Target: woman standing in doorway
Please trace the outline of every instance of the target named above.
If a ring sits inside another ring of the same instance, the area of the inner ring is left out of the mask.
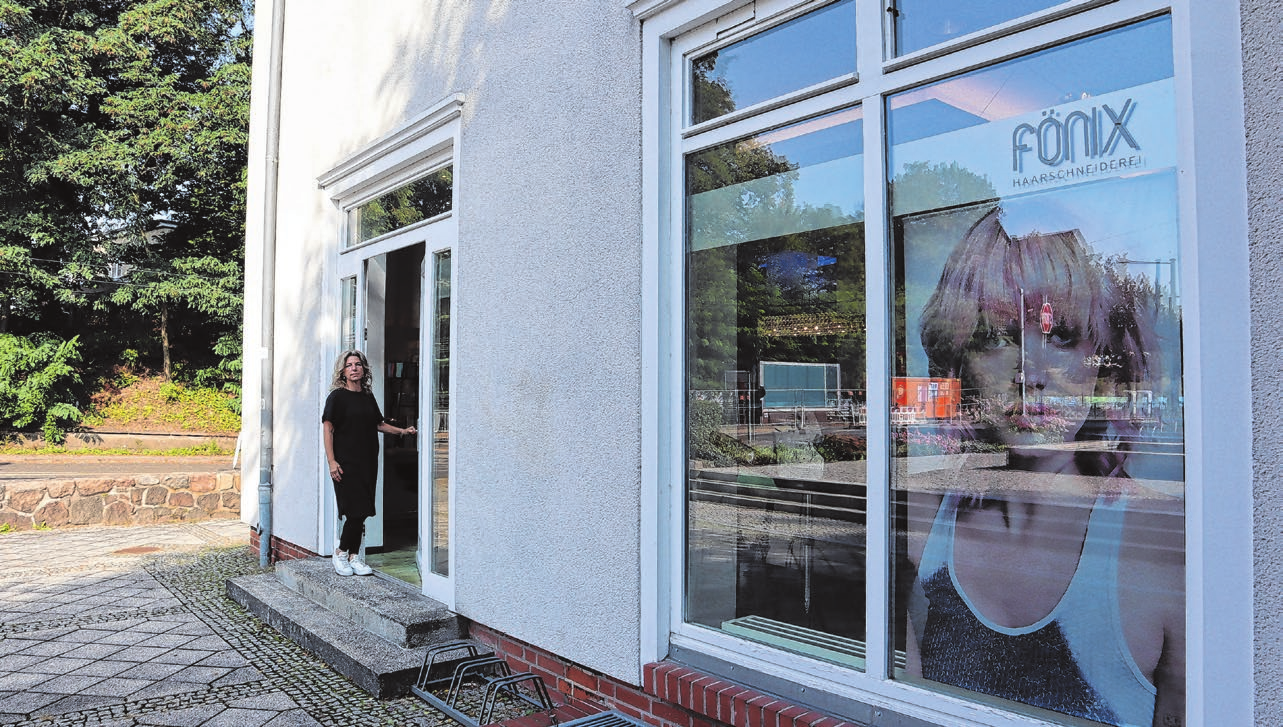
[[[365,354],[356,350],[347,350],[338,356],[331,380],[331,389],[323,410],[323,436],[329,471],[334,487],[338,513],[342,523],[340,538],[332,557],[334,568],[339,575],[370,575],[373,571],[363,560],[360,551],[365,519],[374,515],[379,445],[377,432],[402,435],[417,433],[414,427],[401,428],[385,422],[371,388],[372,375]]]

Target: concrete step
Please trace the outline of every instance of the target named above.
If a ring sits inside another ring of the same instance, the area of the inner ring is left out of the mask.
[[[406,695],[417,677],[427,647],[408,649],[392,644],[368,632],[283,585],[272,573],[237,577],[227,581],[227,595],[257,617],[309,651],[377,698],[393,698]]]
[[[275,567],[276,576],[282,584],[300,595],[395,645],[410,648],[461,638],[465,628],[459,618],[442,604],[423,596],[407,584],[377,575],[362,577],[337,575],[334,571],[329,558],[310,558],[279,562]]]

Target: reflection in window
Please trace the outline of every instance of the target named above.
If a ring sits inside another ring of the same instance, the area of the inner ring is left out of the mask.
[[[843,0],[721,49],[693,59],[691,63],[692,123],[698,123],[855,71],[855,0]],[[805,62],[784,62],[790,58],[805,58]]]
[[[447,250],[433,255],[432,310],[432,325],[430,387],[432,394],[432,433],[430,543],[429,565],[431,572],[443,576],[449,576],[449,528],[450,524],[449,495],[450,480],[449,474],[450,346],[451,305],[451,252]]]
[[[1060,4],[1065,0],[1005,0],[1001,2],[959,2],[955,0],[894,0],[895,56],[903,55]]]
[[[697,153],[687,157],[687,449],[690,475],[687,484],[687,621],[827,660],[862,668],[864,655],[865,461],[865,359],[861,115],[853,108]]]
[[[452,167],[445,167],[425,177],[405,185],[361,205],[350,212],[351,244],[357,244],[439,215],[450,210],[452,203]]]
[[[1175,135],[1169,19],[1160,18],[894,96],[888,99],[894,272],[892,467],[895,541],[893,627],[907,663],[895,676],[1047,716],[1048,711],[1114,725],[1183,724],[1184,446]],[[1123,47],[1133,60],[1123,66],[1112,61]]]

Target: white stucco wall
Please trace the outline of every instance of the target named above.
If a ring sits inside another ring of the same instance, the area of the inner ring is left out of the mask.
[[[1283,0],[1249,0],[1241,4],[1243,47],[1249,213],[1253,339],[1252,373],[1254,426],[1253,449],[1255,522],[1255,709],[1259,724],[1276,723],[1283,714],[1283,615],[1278,607],[1283,601],[1283,395],[1283,298],[1283,143],[1283,52],[1278,33],[1283,12]]]
[[[319,493],[324,491],[319,420],[338,323],[337,274],[332,270],[341,219],[316,179],[336,163],[452,93],[463,94],[462,140],[455,156],[458,222],[455,361],[452,375],[456,449],[455,572],[457,610],[467,617],[617,677],[639,681],[640,303],[640,126],[638,30],[629,12],[616,0],[540,3],[397,0],[295,0],[287,5],[282,93],[275,348],[275,535],[322,553],[317,533]],[[251,311],[246,322],[246,483],[258,482],[255,359],[260,322]],[[261,206],[261,164],[255,163],[259,198],[251,197],[248,291],[259,283],[254,205]],[[259,61],[265,61],[269,1],[259,2]],[[261,150],[266,122],[256,116],[256,148]],[[247,485],[245,501],[251,511],[258,498]]]
[[[468,89],[459,162],[460,198],[459,289],[455,410],[458,414],[457,607],[460,613],[613,675],[639,682],[640,305],[641,297],[639,45],[631,16],[617,1],[511,4],[504,16],[472,26],[463,43],[488,61]]]

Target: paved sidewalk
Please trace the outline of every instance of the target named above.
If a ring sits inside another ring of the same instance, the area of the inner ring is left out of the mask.
[[[56,455],[10,454],[0,455],[0,480],[46,479],[50,478],[59,479],[82,477],[106,477],[116,474],[150,474],[212,472],[232,469],[232,456],[215,456],[77,455],[72,454]]]
[[[224,584],[228,577],[257,572],[257,560],[247,549],[248,527],[236,520],[135,527],[98,527],[0,534],[0,559],[9,569],[0,573],[0,725],[133,727],[142,725],[228,727],[335,725],[452,725],[448,719],[415,698],[377,701],[226,598]]]

